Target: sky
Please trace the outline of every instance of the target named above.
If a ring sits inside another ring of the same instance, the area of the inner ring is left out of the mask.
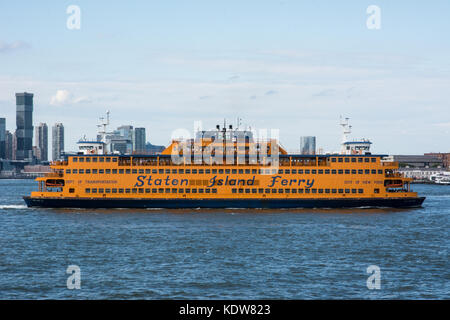
[[[350,1],[251,0],[203,1],[27,1],[17,0],[0,2],[0,117],[7,118],[7,130],[15,130],[15,92],[34,92],[34,125],[45,121],[50,127],[56,122],[64,123],[66,151],[76,151],[76,142],[82,137],[95,138],[98,119],[110,110],[111,128],[127,124],[146,128],[148,142],[167,146],[174,131],[181,128],[194,131],[194,121],[201,121],[204,129],[211,129],[225,120],[235,126],[238,116],[244,125],[256,129],[279,129],[280,143],[290,151],[299,150],[299,136],[317,136],[317,146],[326,151],[338,151],[341,140],[340,116],[349,117],[353,128],[352,138],[369,138],[373,143],[372,152],[384,154],[421,154],[425,152],[450,152],[450,1]],[[369,29],[366,22],[373,14],[366,9],[375,4],[380,10],[380,29]],[[67,10],[73,4],[80,8],[80,29],[68,29],[67,22],[73,14]]]

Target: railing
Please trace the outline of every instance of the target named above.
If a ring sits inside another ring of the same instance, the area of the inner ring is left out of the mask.
[[[48,172],[50,173],[46,173],[45,176],[46,177],[63,177],[63,173],[53,172]]]

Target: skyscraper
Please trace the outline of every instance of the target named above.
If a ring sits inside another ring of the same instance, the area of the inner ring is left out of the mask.
[[[139,153],[145,152],[146,134],[145,128],[135,128],[134,137],[133,148],[135,149],[132,151],[135,151]]]
[[[6,159],[6,119],[4,118],[0,118],[0,159]]]
[[[38,153],[41,157],[37,160],[43,161],[47,161],[48,159],[48,128],[46,123],[40,123],[35,129],[35,144],[39,151]]]
[[[312,155],[316,153],[316,137],[314,136],[302,136],[304,137],[300,137],[300,154],[307,155]]]
[[[25,93],[16,93],[16,137],[17,141],[16,158],[17,160],[30,159],[32,158],[32,150],[33,128],[32,114],[33,112],[33,94],[24,92]]]
[[[6,131],[5,138],[5,159],[12,160],[13,158],[13,135],[10,131]]]
[[[63,151],[64,151],[64,127],[62,123],[57,123],[53,126],[52,131],[52,158],[54,161],[60,159]]]

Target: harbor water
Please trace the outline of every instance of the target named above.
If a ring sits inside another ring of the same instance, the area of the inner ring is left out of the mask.
[[[450,299],[450,269],[448,253],[449,243],[450,186],[430,185],[413,185],[414,190],[427,197],[422,208],[406,209],[379,209],[233,210],[136,210],[124,209],[104,210],[27,208],[21,197],[38,188],[33,180],[0,180],[0,299],[7,299]],[[67,272],[68,267],[74,265],[80,268],[80,289],[68,289],[67,281],[71,274]],[[369,277],[373,276],[373,266],[379,270],[379,289],[367,284]]]

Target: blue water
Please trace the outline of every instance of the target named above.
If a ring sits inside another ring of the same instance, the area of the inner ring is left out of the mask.
[[[35,188],[35,182],[28,180],[0,180],[0,299],[7,299],[201,299],[389,299],[450,299],[449,234],[450,186],[415,185],[413,189],[428,197],[422,208],[398,210],[388,209],[312,210],[111,210],[27,209],[21,198]],[[66,285],[67,277],[66,270],[69,265],[78,265],[81,271],[81,289],[69,290]],[[381,271],[380,290],[369,290],[365,282],[369,276],[365,270],[371,265],[377,265]]]

